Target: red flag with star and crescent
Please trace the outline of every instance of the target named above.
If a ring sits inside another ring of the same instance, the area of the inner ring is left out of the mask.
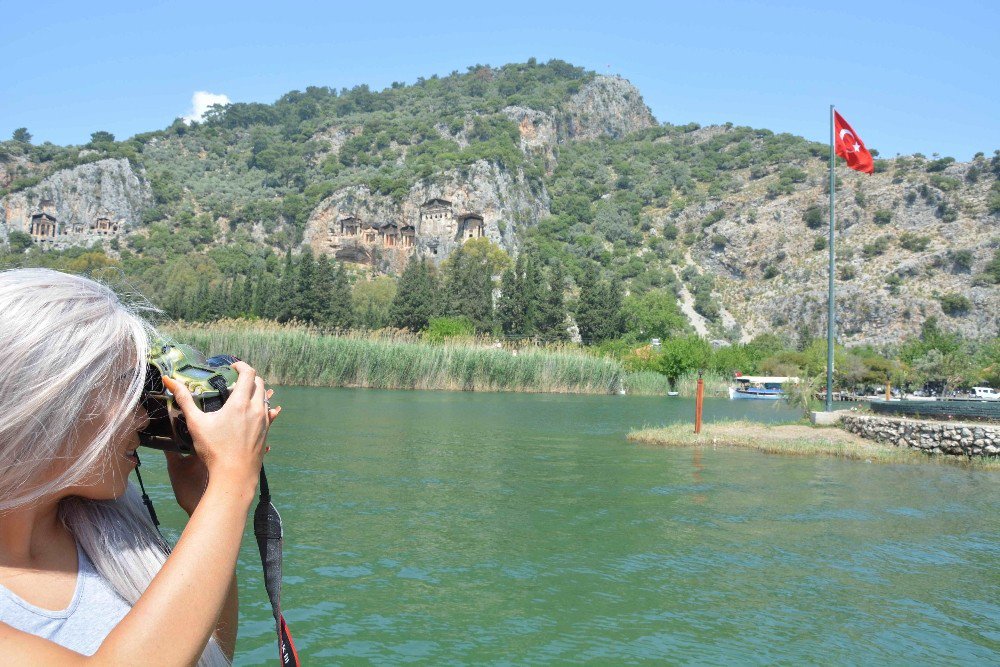
[[[874,171],[873,157],[857,134],[838,112],[834,111],[835,147],[835,154],[846,160],[849,168],[862,172],[870,174]]]

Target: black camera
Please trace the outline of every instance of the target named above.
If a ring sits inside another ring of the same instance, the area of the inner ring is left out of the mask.
[[[159,341],[151,345],[141,402],[149,414],[149,425],[139,433],[141,445],[157,449],[190,454],[194,452],[193,441],[183,416],[174,399],[173,395],[164,385],[162,378],[167,377],[184,384],[191,393],[196,405],[204,412],[216,411],[222,408],[238,378],[238,372],[231,367],[239,359],[230,355],[219,355],[207,358],[191,346],[175,344]]]

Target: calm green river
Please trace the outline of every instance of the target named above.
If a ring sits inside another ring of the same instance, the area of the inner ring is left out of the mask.
[[[630,428],[693,418],[693,400],[659,398],[280,388],[275,400],[285,408],[271,435],[267,465],[276,504],[285,522],[284,609],[304,664],[563,664],[570,663],[999,664],[1000,651],[1000,475],[937,465],[888,466],[826,459],[771,456],[741,450],[677,450],[635,445],[624,440]],[[277,664],[275,639],[251,529],[247,531],[239,567],[242,617],[236,665]],[[706,400],[706,420],[746,417],[780,422],[796,417],[789,409],[747,401]],[[171,497],[162,463],[149,451],[145,457],[160,516],[174,529],[184,525]]]

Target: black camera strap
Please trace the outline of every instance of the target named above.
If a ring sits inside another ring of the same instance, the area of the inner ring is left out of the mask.
[[[254,532],[259,550],[264,573],[265,588],[268,595],[277,631],[280,662],[281,666],[300,667],[300,661],[290,632],[281,611],[282,561],[283,530],[280,516],[272,502],[265,470],[262,465],[259,478],[260,490],[259,501],[254,513]],[[138,461],[135,470],[140,486],[143,502],[158,533],[159,522],[151,501],[145,490],[139,471]]]
[[[160,523],[157,516],[152,502],[145,489],[140,472],[141,462],[137,452],[134,454],[136,463],[135,472],[141,492],[141,499],[149,514],[154,527],[156,530],[164,547],[169,550],[168,543],[160,530]]]
[[[259,478],[260,490],[259,501],[254,513],[254,533],[257,541],[264,573],[265,588],[268,595],[276,625],[280,664],[284,666],[299,667],[300,663],[291,635],[281,611],[282,556],[283,533],[280,515],[272,503],[265,470],[262,465]]]

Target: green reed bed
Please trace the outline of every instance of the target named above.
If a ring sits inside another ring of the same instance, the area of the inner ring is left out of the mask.
[[[623,377],[623,382],[626,393],[632,395],[645,395],[649,396],[666,395],[671,389],[669,381],[667,377],[659,373],[651,371],[636,371],[627,373]]]
[[[730,378],[721,374],[713,372],[703,372],[704,391],[704,395],[708,397],[728,397],[728,389],[731,383]],[[695,397],[698,376],[696,372],[690,372],[677,379],[674,385],[675,389],[680,396],[691,397]]]
[[[431,344],[405,334],[371,334],[356,332],[344,334],[323,334],[301,327],[264,324],[224,322],[204,325],[170,325],[163,328],[166,334],[212,353],[228,352],[250,361],[269,381],[282,384],[379,388],[608,394],[620,392],[623,387],[630,393],[665,394],[668,388],[666,378],[657,374],[627,373],[617,361],[568,349],[525,348],[512,350],[492,346],[477,340]]]

